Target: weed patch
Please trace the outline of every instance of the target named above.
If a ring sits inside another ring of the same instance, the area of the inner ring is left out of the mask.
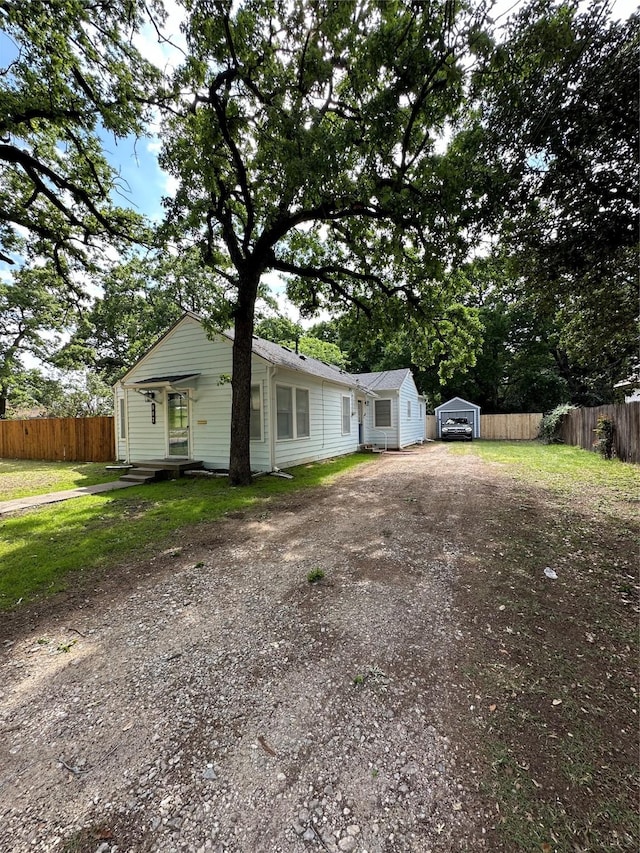
[[[307,581],[312,584],[315,584],[319,582],[325,577],[325,572],[319,568],[315,568],[308,572],[307,577]]]

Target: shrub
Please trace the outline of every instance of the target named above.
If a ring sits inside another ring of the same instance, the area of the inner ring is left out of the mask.
[[[560,433],[564,419],[568,413],[577,408],[569,403],[565,403],[558,406],[552,411],[544,416],[541,423],[539,438],[548,444],[562,443]]]
[[[594,431],[596,435],[596,440],[593,445],[604,459],[611,459],[613,454],[614,426],[613,421],[601,415],[598,419],[596,427]]]

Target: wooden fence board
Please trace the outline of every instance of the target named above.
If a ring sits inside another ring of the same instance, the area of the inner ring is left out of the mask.
[[[86,418],[61,418],[18,420],[0,420],[0,458],[25,459],[35,459],[51,461],[105,462],[114,460],[115,449],[113,416]]]
[[[640,463],[640,402],[622,403],[589,408],[579,408],[568,413],[564,420],[561,430],[561,437],[564,443],[581,447],[588,450],[594,450],[595,430],[599,416],[611,419],[614,425],[614,455],[624,462]]]

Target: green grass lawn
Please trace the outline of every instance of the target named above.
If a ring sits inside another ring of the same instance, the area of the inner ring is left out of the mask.
[[[105,470],[107,463],[71,463],[0,459],[0,502],[25,497],[93,485],[118,479],[118,472]]]
[[[640,489],[640,466],[602,459],[598,454],[572,447],[526,442],[480,442],[450,448],[453,454],[474,454],[493,466],[515,486],[513,504],[495,500],[488,528],[480,532],[456,594],[458,606],[469,622],[463,670],[468,684],[460,702],[474,729],[466,734],[470,749],[483,754],[482,788],[495,831],[488,846],[498,851],[609,853],[640,850],[640,824],[637,813],[638,755],[637,683],[639,590],[637,571]],[[555,570],[555,580],[544,575],[545,567]],[[466,711],[471,704],[478,707],[472,716]]]
[[[581,501],[591,501],[597,509],[617,513],[620,509],[621,502],[628,504],[633,513],[637,512],[640,501],[640,466],[622,462],[616,459],[606,460],[596,453],[565,445],[547,445],[540,442],[516,441],[477,441],[470,444],[458,444],[449,446],[453,453],[475,453],[485,461],[506,466],[512,476],[522,481],[533,482],[559,495]]]
[[[170,543],[172,533],[179,529],[220,518],[229,512],[264,506],[275,496],[329,483],[339,474],[374,458],[368,455],[357,454],[311,464],[292,469],[293,480],[267,476],[258,478],[249,488],[232,488],[226,479],[184,478],[79,498],[53,505],[48,505],[4,519],[0,528],[0,610],[13,608],[18,602],[27,602],[36,596],[60,591],[73,581],[74,573],[110,567],[134,554],[138,556],[155,553]],[[67,466],[67,472],[54,463],[48,463],[58,471],[46,478],[43,467],[38,468],[42,480],[55,485],[41,491],[59,490],[65,481],[69,488],[86,483],[78,479],[81,466]],[[8,492],[0,476],[0,488]]]

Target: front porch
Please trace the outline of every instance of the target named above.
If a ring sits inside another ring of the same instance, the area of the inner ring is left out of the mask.
[[[126,473],[119,478],[128,482],[145,483],[168,479],[177,479],[183,476],[185,472],[203,468],[203,461],[180,459],[157,459],[138,462],[132,462]]]

